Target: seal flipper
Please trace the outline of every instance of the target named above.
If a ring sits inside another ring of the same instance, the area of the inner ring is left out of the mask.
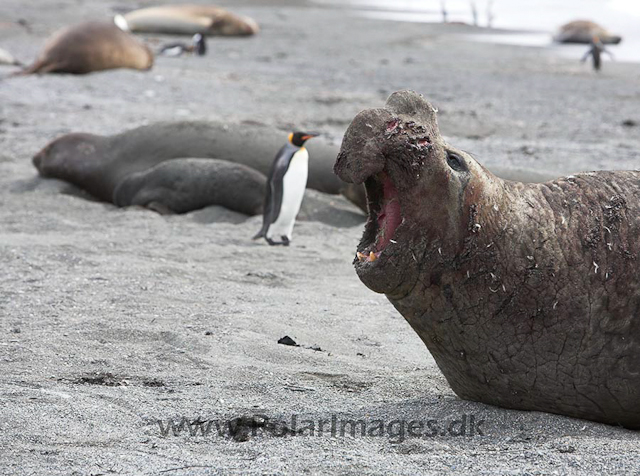
[[[13,74],[13,76],[19,76],[33,74],[43,74],[50,73],[63,70],[68,66],[66,62],[47,63],[47,61],[45,60],[37,60],[36,62],[20,71]]]
[[[156,201],[152,201],[147,204],[143,206],[148,209],[156,212],[162,215],[171,215],[176,214],[170,207],[163,203]]]

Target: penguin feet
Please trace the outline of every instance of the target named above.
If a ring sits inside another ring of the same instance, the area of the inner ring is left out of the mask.
[[[282,245],[285,246],[289,246],[290,242],[290,240],[285,236],[281,236],[282,241],[276,242],[269,238],[265,238],[269,245],[272,246]]]

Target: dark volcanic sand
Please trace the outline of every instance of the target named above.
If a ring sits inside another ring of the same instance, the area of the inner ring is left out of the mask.
[[[263,32],[251,39],[210,39],[207,58],[159,58],[152,72],[114,71],[79,77],[55,76],[0,79],[0,474],[302,474],[442,474],[628,473],[640,470],[640,434],[604,425],[547,414],[509,411],[457,399],[417,336],[384,298],[365,289],[350,265],[362,229],[355,210],[339,198],[311,194],[289,250],[248,240],[260,227],[260,217],[248,219],[214,208],[172,218],[86,200],[68,185],[37,179],[29,158],[50,140],[71,130],[110,134],[154,121],[211,118],[237,123],[244,120],[324,131],[338,140],[357,111],[382,104],[391,91],[407,87],[424,93],[440,110],[440,128],[452,143],[475,154],[486,166],[521,167],[559,174],[591,169],[627,169],[640,167],[640,127],[622,126],[624,120],[640,121],[640,65],[607,62],[599,76],[577,62],[556,57],[544,50],[468,43],[455,36],[466,27],[385,22],[357,18],[350,11],[319,8],[292,1],[249,0],[225,3],[259,21]],[[345,418],[453,421],[467,415],[484,421],[484,436],[437,436],[424,438],[300,436],[277,437],[263,428],[247,442],[239,429],[235,437],[161,437],[158,418],[236,418],[247,428],[256,413],[290,421],[292,413],[315,419]],[[0,3],[0,46],[27,62],[34,58],[45,38],[58,27],[85,19],[107,18],[134,2],[5,0]],[[327,224],[327,201],[343,206],[338,228]],[[300,347],[277,344],[288,334]],[[10,22],[25,18],[32,32]]]

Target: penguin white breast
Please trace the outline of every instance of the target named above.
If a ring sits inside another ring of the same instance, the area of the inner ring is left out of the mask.
[[[179,56],[183,53],[184,50],[182,46],[174,46],[176,47],[169,48],[163,51],[161,55],[174,57]]]
[[[309,156],[306,148],[302,148],[293,155],[286,173],[283,178],[283,194],[280,212],[274,223],[268,229],[267,236],[279,239],[282,235],[291,238],[293,227],[303,199],[306,188],[308,173],[308,162]]]

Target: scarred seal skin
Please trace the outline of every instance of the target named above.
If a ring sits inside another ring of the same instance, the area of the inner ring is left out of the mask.
[[[64,28],[56,32],[46,43],[38,58],[34,63],[23,70],[21,74],[67,73],[76,74],[83,74],[110,69],[125,68],[147,70],[153,66],[154,56],[150,49],[131,34],[121,30],[112,23],[94,22],[87,22]]]
[[[544,411],[640,429],[640,171],[596,172],[575,175],[536,185],[499,180],[467,154],[445,143],[438,129],[435,109],[416,92],[402,91],[392,94],[384,108],[363,111],[350,123],[334,169],[343,181],[365,184],[370,214],[354,265],[360,278],[372,290],[386,295],[425,343],[454,391],[462,398],[514,409]]]

